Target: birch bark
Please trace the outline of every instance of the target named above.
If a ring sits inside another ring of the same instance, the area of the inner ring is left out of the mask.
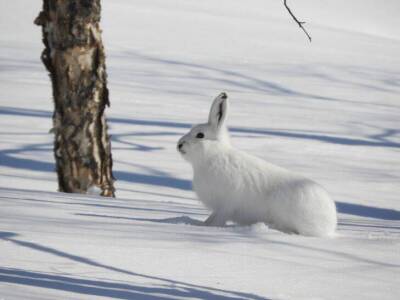
[[[42,26],[44,49],[41,58],[50,76],[52,84],[54,104],[53,124],[54,140],[54,153],[58,178],[59,191],[64,192],[85,193],[91,188],[96,187],[100,189],[103,196],[114,196],[114,188],[113,184],[111,147],[104,110],[109,104],[104,48],[101,37],[101,30],[99,25],[101,8],[100,0],[43,0],[43,10],[35,20],[36,24]]]

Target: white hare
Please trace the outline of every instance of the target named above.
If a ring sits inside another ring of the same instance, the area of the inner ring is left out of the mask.
[[[319,185],[311,180],[236,149],[230,145],[228,131],[225,125],[228,108],[228,102],[226,93],[221,93],[214,101],[210,110],[208,123],[196,125],[185,135],[180,139],[177,146],[178,150],[187,161],[191,163],[194,172],[193,187],[198,197],[212,213],[205,222],[206,225],[217,226],[224,226],[228,220],[244,225],[263,222],[274,228],[285,232],[311,236],[331,236],[335,231],[337,220],[335,204],[324,189]]]

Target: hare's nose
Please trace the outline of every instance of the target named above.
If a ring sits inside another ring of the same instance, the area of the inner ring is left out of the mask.
[[[177,149],[180,153],[184,154],[185,153],[182,148],[183,148],[183,146],[185,142],[186,141],[180,141],[182,142],[178,142]]]

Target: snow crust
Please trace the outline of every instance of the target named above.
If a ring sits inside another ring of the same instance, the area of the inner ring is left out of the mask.
[[[399,281],[400,259],[400,129],[400,40],[400,3],[396,0],[335,1],[319,0],[289,1],[291,7],[313,37],[311,45],[279,1],[112,0],[103,2],[102,30],[107,56],[111,107],[107,112],[112,140],[117,199],[105,199],[91,195],[69,195],[56,192],[51,127],[52,104],[50,82],[39,58],[42,49],[40,29],[32,24],[40,9],[41,1],[0,1],[0,299],[351,299],[400,299]],[[227,91],[232,102],[229,121],[233,143],[236,147],[311,178],[325,186],[337,204],[339,220],[337,236],[331,239],[309,238],[280,233],[260,223],[246,228],[230,224],[222,229],[200,226],[210,213],[196,200],[191,187],[192,170],[175,150],[176,141],[194,124],[202,122],[207,117],[210,101],[221,91]]]

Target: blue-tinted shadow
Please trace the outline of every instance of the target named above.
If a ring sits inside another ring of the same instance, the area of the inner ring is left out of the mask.
[[[365,139],[343,137],[319,134],[279,130],[273,130],[253,128],[235,127],[229,127],[231,133],[240,133],[261,135],[268,136],[276,136],[290,138],[309,140],[314,140],[329,143],[342,145],[355,146],[387,147],[392,148],[400,148],[400,143],[391,141],[388,139],[399,134],[400,130],[389,129],[385,129],[380,133],[376,135],[370,136]],[[180,122],[145,120],[138,119],[116,118],[107,118],[111,124],[123,124],[156,127],[164,127],[180,129],[187,129],[191,128],[192,124]],[[0,115],[10,115],[36,117],[47,118],[51,117],[51,113],[43,110],[32,110],[9,107],[0,106]],[[177,133],[169,133],[175,135]]]
[[[336,202],[337,209],[339,213],[348,214],[364,217],[379,219],[386,220],[400,220],[400,211],[391,209],[374,207],[370,206],[349,203],[343,202]]]
[[[113,281],[91,280],[53,274],[49,274],[10,268],[0,268],[0,282],[6,282],[14,284],[58,290],[87,295],[110,297],[118,299],[138,299],[136,300],[185,298],[196,299],[219,299],[224,300],[233,299],[237,300],[242,299],[264,300],[268,298],[252,294],[226,290],[192,284],[171,279],[137,273],[129,270],[107,265],[85,257],[71,254],[61,250],[42,245],[32,242],[23,241],[15,238],[17,235],[11,232],[0,232],[0,239],[14,244],[17,246],[44,253],[48,255],[62,258],[74,263],[122,274],[131,281],[138,279],[157,282],[149,286],[143,286],[124,282],[122,283]]]

